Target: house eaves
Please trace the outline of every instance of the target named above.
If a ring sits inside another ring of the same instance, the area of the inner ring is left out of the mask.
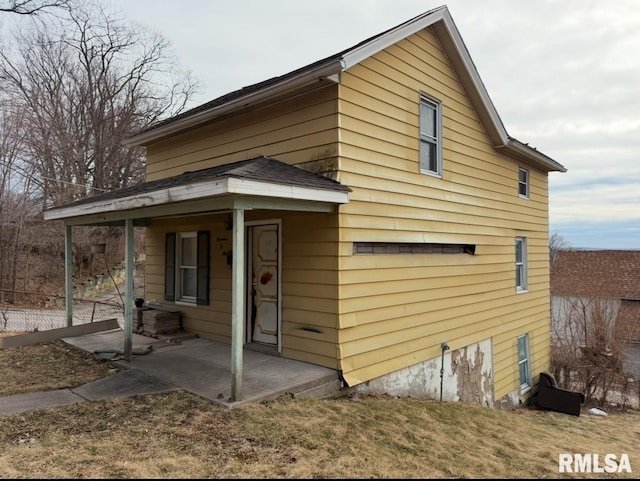
[[[145,145],[208,122],[225,115],[277,101],[295,94],[325,85],[329,82],[340,82],[340,74],[357,64],[396,43],[430,26],[439,39],[495,147],[542,170],[566,172],[566,168],[554,160],[508,134],[500,117],[492,102],[450,13],[445,5],[429,11],[368,39],[346,50],[286,74],[235,91],[157,124],[125,140],[127,146]]]
[[[159,123],[125,140],[124,144],[129,147],[145,145],[183,131],[202,125],[219,117],[266,104],[289,95],[293,92],[307,90],[311,87],[318,86],[322,82],[335,82],[335,75],[342,71],[339,59],[330,58],[320,63],[313,64],[313,68],[303,69],[238,90]]]

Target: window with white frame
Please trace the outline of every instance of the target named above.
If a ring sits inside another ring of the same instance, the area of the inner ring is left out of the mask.
[[[518,363],[520,384],[520,393],[524,393],[530,389],[532,384],[531,377],[529,343],[529,338],[527,333],[517,338]]]
[[[197,240],[195,231],[188,233],[179,233],[177,240],[177,263],[176,267],[177,273],[177,299],[182,301],[195,302],[196,297],[197,275]]]
[[[529,171],[523,168],[519,168],[519,172],[518,187],[519,197],[524,198],[529,198]]]
[[[425,94],[421,94],[420,103],[420,172],[437,176],[442,176],[442,107],[440,102]]]
[[[516,237],[515,241],[515,245],[516,289],[519,293],[527,290],[527,245],[526,238],[522,237]]]
[[[164,300],[186,302],[201,305],[209,305],[209,275],[210,253],[210,231],[199,231],[197,232],[171,232],[166,234],[165,243],[165,277]]]

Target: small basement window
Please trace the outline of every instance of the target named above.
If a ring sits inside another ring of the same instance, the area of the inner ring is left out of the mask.
[[[476,245],[464,244],[421,243],[404,243],[382,242],[354,242],[353,254],[464,254],[475,255]]]

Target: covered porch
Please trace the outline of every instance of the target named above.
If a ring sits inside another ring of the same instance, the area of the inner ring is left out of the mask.
[[[134,289],[133,279],[134,257],[133,233],[136,226],[148,226],[153,220],[198,215],[227,213],[231,216],[232,252],[241,254],[231,256],[232,283],[231,296],[231,342],[229,347],[230,377],[230,400],[235,403],[243,399],[243,382],[246,303],[246,282],[245,255],[247,248],[245,238],[245,212],[252,210],[292,211],[334,213],[338,205],[347,203],[349,188],[335,181],[267,157],[258,158],[182,174],[174,177],[147,182],[132,187],[87,198],[45,211],[45,220],[63,220],[65,224],[65,248],[66,316],[68,325],[72,324],[72,299],[73,285],[72,272],[73,226],[122,226],[125,230],[125,261],[126,269],[123,349],[125,361],[132,362]]]

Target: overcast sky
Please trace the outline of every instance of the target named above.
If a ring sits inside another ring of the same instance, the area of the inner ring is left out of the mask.
[[[611,2],[581,0],[453,0],[446,3],[492,100],[510,135],[537,148],[567,167],[568,173],[550,173],[550,211],[551,231],[560,233],[573,247],[588,248],[640,249],[640,0],[616,0]],[[344,49],[446,2],[427,0],[111,0],[128,18],[162,32],[173,44],[178,60],[201,80],[203,87],[193,106],[239,88],[290,71]]]

